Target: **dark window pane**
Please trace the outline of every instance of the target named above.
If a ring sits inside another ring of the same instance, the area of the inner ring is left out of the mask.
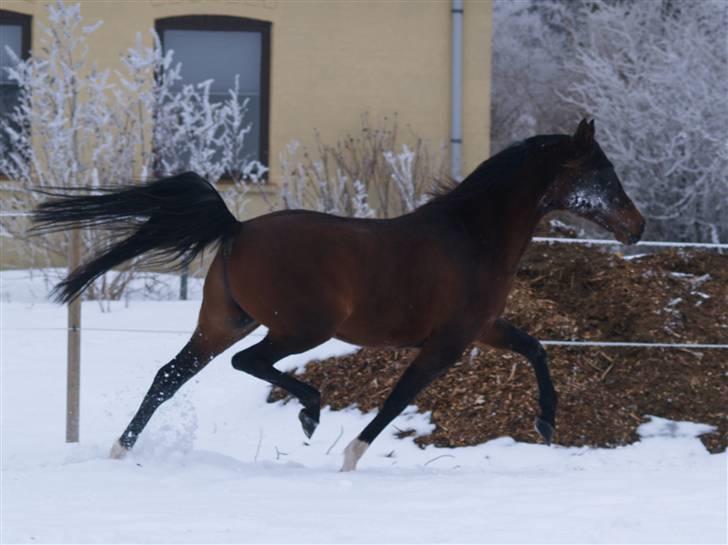
[[[0,24],[0,118],[5,122],[18,104],[20,93],[17,83],[9,77],[8,69],[15,65],[15,58],[22,58],[23,28],[20,24]],[[8,135],[4,130],[0,130],[0,149],[5,153],[9,152],[11,143]],[[7,52],[6,47],[12,50],[16,57],[13,57]],[[14,123],[9,124],[16,131],[20,128]]]
[[[181,30],[171,29],[163,32],[164,50],[173,50],[175,59],[182,62],[182,74],[185,82],[197,83],[209,79],[214,79],[211,91],[224,93],[229,89],[233,88],[235,75],[239,75],[241,92],[247,95],[258,95],[260,90],[261,50],[261,36],[258,32],[200,30]]]
[[[0,115],[9,115],[18,103],[20,91],[17,85],[0,85]]]
[[[239,99],[241,103],[248,99],[245,121],[252,124],[252,130],[246,135],[242,156],[237,158],[241,162],[245,160],[261,160],[261,80],[262,36],[260,32],[252,31],[169,29],[162,31],[162,40],[165,50],[174,50],[174,60],[182,63],[182,82],[178,85],[195,84],[208,80],[213,80],[210,90],[210,101],[217,103],[225,101],[229,96],[228,91],[235,87],[235,76],[239,77]]]
[[[13,66],[12,58],[7,52],[6,47],[11,49],[17,58],[21,58],[22,34],[22,28],[20,25],[6,24],[0,24],[0,83],[4,84],[11,83],[6,68]]]

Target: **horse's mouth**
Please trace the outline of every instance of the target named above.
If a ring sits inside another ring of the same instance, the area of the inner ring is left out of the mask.
[[[627,245],[631,245],[637,243],[642,237],[645,227],[645,222],[641,215],[637,218],[630,217],[627,221],[620,215],[615,215],[610,218],[599,216],[591,218],[597,224],[611,232],[620,243]]]
[[[625,245],[631,245],[637,243],[641,238],[641,233],[634,233],[626,231],[621,231],[623,232],[615,233],[615,236],[619,242]]]
[[[637,222],[631,222],[631,225],[620,225],[620,227],[612,231],[613,232],[618,241],[626,245],[631,245],[640,241],[642,237],[645,227],[645,222],[641,215]]]

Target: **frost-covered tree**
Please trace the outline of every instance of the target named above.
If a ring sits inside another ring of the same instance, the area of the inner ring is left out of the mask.
[[[569,7],[557,2],[545,9],[545,4],[526,0],[495,0],[493,7],[494,27],[492,53],[491,114],[491,149],[494,154],[516,141],[538,134],[572,130],[572,126],[567,126],[575,116],[566,106],[560,96],[566,89],[568,83],[562,57],[567,49],[567,35],[548,23],[554,11],[558,10],[560,22],[570,13]]]
[[[0,128],[9,138],[0,139],[0,170],[15,183],[16,191],[3,200],[3,211],[28,211],[43,195],[26,190],[30,188],[95,188],[193,170],[215,183],[224,175],[232,178],[234,183],[227,196],[234,210],[241,206],[240,194],[246,187],[244,180],[256,181],[266,168],[242,156],[243,141],[250,128],[245,120],[246,104],[241,102],[235,88],[224,103],[212,103],[209,96],[209,82],[180,86],[182,64],[173,62],[173,51],[163,52],[155,34],[152,47],[145,46],[138,34],[136,45],[123,56],[121,71],[100,70],[89,56],[88,38],[102,23],[84,24],[79,4],[68,5],[59,0],[48,6],[48,26],[40,25],[41,40],[28,60],[16,59],[8,74],[20,87],[19,103],[10,117],[0,122]],[[37,265],[42,266],[64,259],[68,251],[68,234],[50,238],[28,238],[26,218],[3,216],[3,232],[22,240],[34,254]],[[88,292],[93,297],[118,298],[137,271],[131,262],[124,271],[100,279]],[[83,233],[84,251],[104,243],[105,234],[88,230]]]
[[[600,3],[588,12],[589,25],[573,32],[580,45],[564,64],[571,78],[564,100],[576,110],[588,113],[598,119],[598,138],[619,168],[624,183],[648,218],[648,233],[651,237],[720,241],[728,240],[728,39],[728,4],[721,0],[686,0],[679,2],[665,0],[661,2]]]
[[[514,141],[536,133],[569,132],[575,122],[583,116],[595,117],[598,139],[616,165],[624,183],[648,219],[647,237],[662,239],[724,241],[728,238],[728,43],[725,36],[728,25],[728,4],[722,0],[660,0],[635,2],[623,0],[495,0],[492,136],[494,152]]]

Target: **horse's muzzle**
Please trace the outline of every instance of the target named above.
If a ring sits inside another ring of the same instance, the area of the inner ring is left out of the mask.
[[[627,245],[636,244],[642,237],[646,223],[642,216],[635,207],[633,209],[624,214],[620,214],[620,228],[616,230],[615,235],[620,242]]]

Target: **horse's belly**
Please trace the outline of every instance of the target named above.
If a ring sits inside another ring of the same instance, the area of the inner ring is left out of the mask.
[[[406,304],[400,305],[391,300],[389,305],[382,306],[368,304],[354,309],[351,315],[337,328],[336,337],[349,343],[366,346],[417,347],[432,333],[436,316],[430,309],[419,308]]]
[[[336,331],[335,338],[355,345],[369,347],[420,347],[428,335],[422,334],[414,334],[410,332],[403,333],[395,331],[378,331],[374,328],[369,327],[365,329],[353,328],[344,324]]]

